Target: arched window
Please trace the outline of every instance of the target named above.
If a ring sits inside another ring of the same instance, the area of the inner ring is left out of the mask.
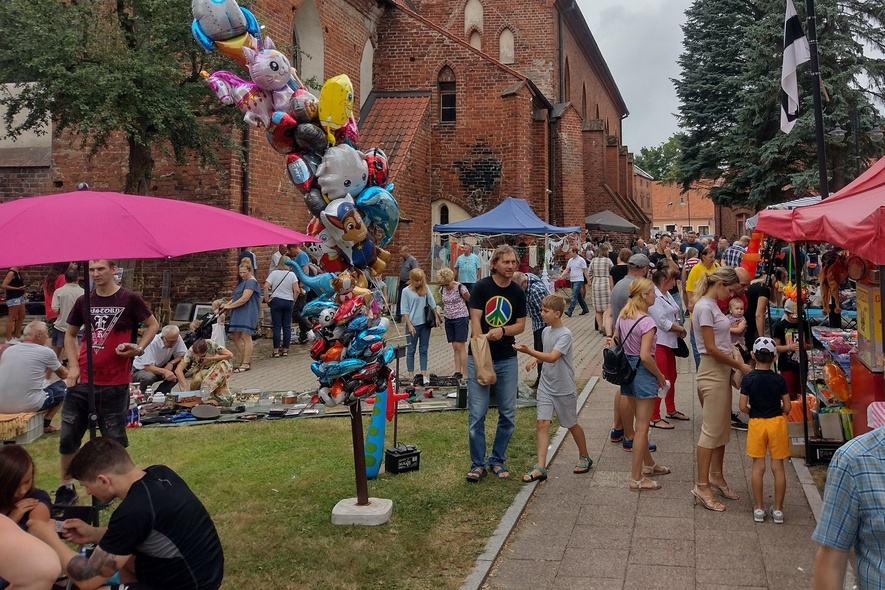
[[[505,64],[512,64],[515,60],[514,35],[511,29],[506,28],[501,31],[499,38],[499,61]]]
[[[481,36],[478,30],[474,30],[470,36],[469,42],[472,47],[478,50],[482,50],[481,43]]]
[[[292,34],[292,43],[293,51],[290,62],[300,77],[302,76],[302,53],[299,49],[301,45],[299,42],[297,31],[293,29]]]
[[[735,216],[736,223],[736,235],[743,235],[747,233],[746,222],[748,215],[744,213],[740,214]]]
[[[587,97],[586,84],[584,84],[582,90],[581,115],[583,119],[587,119]]]
[[[440,122],[447,123],[454,123],[456,120],[457,103],[456,98],[456,81],[454,73],[447,65],[440,70],[438,77],[438,81],[440,112]]]
[[[359,95],[360,93],[360,106],[363,105],[371,92],[373,87],[373,66],[374,48],[369,38],[364,46],[360,66]]]
[[[571,85],[569,62],[568,58],[566,58],[564,67],[563,82],[563,96],[562,98],[563,102],[570,102],[570,83]]]
[[[292,62],[297,63],[296,70],[303,82],[312,78],[319,88],[325,80],[324,63],[324,49],[323,30],[318,11],[314,0],[305,0],[298,9],[295,15],[293,31],[293,41],[298,58]]]
[[[468,0],[464,10],[464,34],[467,35],[473,28],[481,32],[483,29],[483,6],[480,0]]]
[[[439,225],[445,225],[450,223],[449,218],[449,210],[447,205],[442,205],[439,210]]]

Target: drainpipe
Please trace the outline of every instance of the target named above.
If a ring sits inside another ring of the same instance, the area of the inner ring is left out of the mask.
[[[242,134],[243,156],[243,166],[241,178],[241,213],[245,215],[249,215],[250,207],[249,199],[250,195],[249,165],[250,153],[250,140],[249,127],[244,125]]]

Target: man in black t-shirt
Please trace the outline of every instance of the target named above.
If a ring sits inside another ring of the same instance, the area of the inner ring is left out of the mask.
[[[784,316],[778,321],[774,323],[771,329],[771,336],[777,344],[778,362],[778,370],[787,382],[791,399],[798,399],[802,393],[802,384],[799,377],[800,363],[799,365],[798,317],[796,310],[796,302],[788,299],[784,304]]]
[[[504,245],[495,249],[490,262],[491,276],[478,280],[471,292],[469,304],[471,334],[474,338],[483,336],[487,339],[496,376],[495,391],[499,414],[492,452],[486,459],[485,421],[488,410],[491,386],[479,384],[472,348],[468,350],[468,428],[471,468],[466,477],[468,482],[478,482],[490,470],[499,480],[508,477],[510,472],[504,466],[507,448],[514,429],[519,367],[513,344],[516,336],[524,331],[527,313],[526,296],[520,285],[513,282],[512,277],[517,267],[517,257],[512,247]]]
[[[62,535],[68,540],[78,544],[95,543],[97,547],[89,558],[79,555],[58,537],[51,522],[29,521],[30,532],[51,546],[58,555],[64,569],[75,582],[97,579],[103,580],[118,572],[125,587],[134,590],[217,590],[223,581],[224,556],[217,531],[206,509],[181,478],[167,466],[157,465],[142,470],[136,467],[123,446],[112,438],[97,438],[86,443],[75,456],[70,467],[72,475],[99,501],[108,502],[118,497],[122,501],[111,517],[107,527],[93,527],[78,519],[65,520]]]
[[[744,312],[747,328],[744,334],[746,349],[751,350],[756,338],[765,334],[765,321],[767,309],[771,295],[771,289],[762,282],[755,282],[750,285],[745,293],[747,301]]]

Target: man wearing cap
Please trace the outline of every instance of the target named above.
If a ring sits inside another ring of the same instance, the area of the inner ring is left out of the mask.
[[[613,325],[629,298],[630,286],[635,279],[646,276],[650,265],[649,258],[643,254],[634,254],[629,258],[627,275],[615,285],[611,292],[611,301]],[[610,442],[622,442],[626,451],[632,449],[632,441],[634,433],[634,416],[627,398],[622,398],[620,390],[615,394],[614,407],[614,424],[610,434]],[[611,345],[612,333],[606,333],[606,346]],[[649,450],[655,451],[657,446],[649,443]]]
[[[787,382],[791,400],[799,399],[802,392],[801,383],[799,379],[799,369],[798,316],[796,312],[796,302],[787,298],[784,304],[784,313],[782,318],[771,327],[771,335],[777,344],[778,360],[778,370]]]

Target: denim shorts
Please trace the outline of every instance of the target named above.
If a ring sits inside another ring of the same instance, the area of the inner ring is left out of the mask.
[[[19,296],[21,297],[10,298],[6,300],[7,307],[14,307],[24,305],[24,296]]]
[[[633,396],[639,399],[653,399],[658,397],[658,383],[655,377],[642,363],[639,356],[628,355],[628,359],[632,367],[636,368],[636,375],[633,381],[628,385],[621,385],[621,395]]]

